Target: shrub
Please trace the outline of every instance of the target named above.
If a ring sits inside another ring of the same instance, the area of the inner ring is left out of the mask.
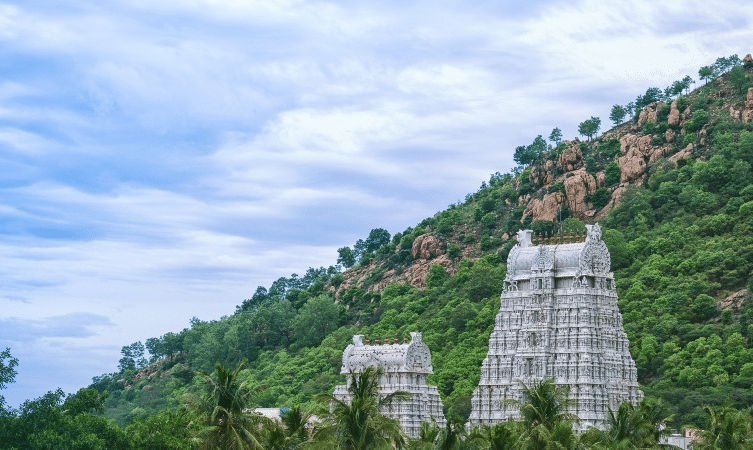
[[[547,189],[547,193],[560,192],[565,195],[565,189],[564,184],[560,181],[554,183]]]
[[[599,149],[601,154],[606,158],[611,159],[619,153],[620,149],[620,144],[619,140],[615,139],[610,139],[603,143],[602,144]]]
[[[598,209],[602,209],[608,204],[611,197],[610,193],[607,189],[602,187],[597,189],[591,196],[591,201],[593,204],[594,208]]]
[[[497,214],[493,212],[490,212],[486,214],[481,218],[481,223],[485,228],[490,229],[494,228],[497,218]]]
[[[458,257],[461,253],[461,249],[460,246],[455,243],[450,243],[447,248],[447,253],[449,257],[453,259]]]
[[[621,173],[619,166],[616,161],[611,161],[605,168],[605,181],[607,186],[617,185],[620,181],[620,177]]]
[[[586,169],[587,172],[593,175],[595,175],[597,171],[596,161],[592,156],[588,156],[585,161],[585,165]]]
[[[687,121],[684,126],[686,132],[696,132],[703,128],[706,123],[708,123],[709,117],[708,113],[704,110],[698,110],[693,113],[691,120]]]

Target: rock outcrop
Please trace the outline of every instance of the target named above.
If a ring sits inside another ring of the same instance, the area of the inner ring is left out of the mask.
[[[412,260],[429,260],[445,252],[445,244],[437,238],[429,234],[424,234],[417,237],[412,244],[411,254]]]
[[[658,114],[659,110],[663,104],[662,102],[654,102],[643,108],[639,115],[637,122],[637,127],[640,128],[648,122],[657,123],[658,119]]]
[[[565,178],[564,183],[568,206],[571,212],[583,214],[588,210],[586,196],[591,194],[595,191],[597,186],[596,179],[583,168],[572,172],[572,176]]]
[[[753,120],[753,87],[748,88],[747,95],[745,103],[745,108],[741,114],[741,121],[745,123],[751,123]]]
[[[578,163],[582,161],[583,157],[579,144],[578,139],[566,147],[560,155],[559,158],[559,167],[568,172],[574,170],[578,165]]]
[[[565,196],[560,192],[554,192],[544,195],[542,200],[534,198],[530,201],[523,215],[523,219],[531,214],[533,221],[540,220],[554,221],[558,218],[558,214],[565,202]]]
[[[672,101],[670,112],[668,118],[668,125],[673,126],[679,126],[680,122],[680,112],[677,106],[677,101]]]

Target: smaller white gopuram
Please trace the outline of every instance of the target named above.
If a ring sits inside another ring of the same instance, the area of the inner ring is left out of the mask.
[[[412,396],[407,400],[398,400],[381,412],[386,416],[397,420],[407,435],[412,438],[418,437],[422,423],[435,421],[438,426],[444,427],[446,422],[443,414],[442,403],[436,386],[428,386],[427,376],[433,373],[430,350],[423,340],[420,332],[411,332],[411,341],[398,343],[398,338],[393,338],[391,344],[389,338],[385,338],[383,344],[377,339],[373,345],[363,341],[363,335],[354,335],[352,344],[348,345],[343,354],[341,373],[347,376],[346,385],[337,385],[333,395],[339,400],[347,402],[351,400],[348,388],[352,380],[352,376],[361,372],[368,367],[382,368],[380,383],[380,395],[385,396],[398,391],[408,392]]]

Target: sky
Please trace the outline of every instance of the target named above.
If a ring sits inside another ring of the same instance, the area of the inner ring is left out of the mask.
[[[0,351],[7,347],[19,361],[17,380],[0,393],[12,407],[60,387],[70,393],[88,385],[93,376],[116,371],[122,346],[188,327],[192,317],[210,321],[229,314],[259,286],[268,286],[277,278],[336,263],[337,249],[366,237],[373,227],[398,233],[471,194],[493,173],[511,171],[513,150],[558,127],[569,140],[577,135],[577,123],[597,115],[605,132],[612,104],[626,104],[651,86],[664,87],[688,74],[698,80],[698,69],[721,56],[750,54],[753,9],[747,1],[475,1],[380,1],[124,0],[0,1]]]

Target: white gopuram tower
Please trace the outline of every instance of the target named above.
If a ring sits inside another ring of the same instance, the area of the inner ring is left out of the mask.
[[[432,374],[431,355],[428,346],[423,342],[421,333],[411,332],[411,342],[398,343],[398,338],[394,338],[392,344],[387,337],[382,345],[377,338],[373,345],[363,343],[363,335],[354,335],[352,344],[348,345],[344,351],[341,372],[347,376],[347,384],[336,386],[333,396],[341,401],[350,402],[351,396],[348,390],[353,375],[361,372],[368,367],[382,368],[380,383],[380,395],[385,396],[398,391],[408,392],[413,395],[407,400],[398,400],[382,412],[385,416],[396,419],[409,437],[418,438],[422,422],[434,422],[443,429],[446,423],[443,413],[442,403],[436,386],[428,386],[427,375]]]
[[[532,243],[532,230],[518,231],[518,242],[508,256],[506,277],[499,311],[489,342],[489,352],[482,365],[480,382],[472,397],[471,425],[499,423],[510,417],[519,418],[519,406],[502,400],[511,399],[524,401],[520,382],[528,384],[532,381],[553,378],[556,385],[569,387],[569,393],[575,404],[570,411],[580,417],[575,429],[582,431],[592,427],[603,429],[607,426],[608,407],[615,411],[620,403],[627,401],[637,405],[643,395],[638,386],[635,364],[629,352],[629,346],[618,307],[609,251],[602,240],[600,226],[588,224],[585,242],[573,242],[582,239],[557,237],[540,243]]]

